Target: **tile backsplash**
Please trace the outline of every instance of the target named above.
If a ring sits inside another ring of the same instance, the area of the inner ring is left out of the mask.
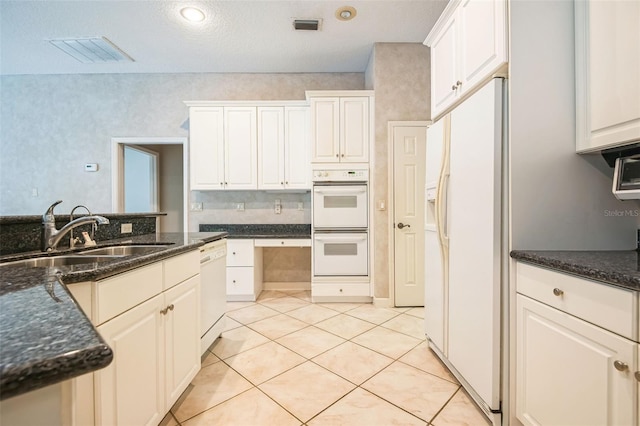
[[[190,204],[202,203],[202,211],[189,211],[189,230],[197,233],[200,224],[218,224],[222,223],[231,224],[300,224],[311,223],[311,198],[310,191],[298,192],[272,191],[191,191],[190,196]],[[275,207],[276,200],[280,200],[281,212],[277,215]],[[238,208],[239,204],[243,205],[243,210]]]

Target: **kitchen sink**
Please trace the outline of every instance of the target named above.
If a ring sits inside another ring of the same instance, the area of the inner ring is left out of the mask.
[[[85,256],[91,255],[111,255],[122,256],[152,253],[167,247],[166,245],[124,245],[120,246],[114,246],[92,249],[76,253],[79,255]]]
[[[56,256],[33,258],[10,262],[1,263],[0,266],[9,266],[42,267],[61,266],[78,265],[102,262],[118,259],[123,256],[117,255],[84,256],[72,255],[59,255],[61,256]]]

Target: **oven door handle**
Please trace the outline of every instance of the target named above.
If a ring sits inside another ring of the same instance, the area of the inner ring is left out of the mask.
[[[366,193],[366,187],[359,187],[355,188],[351,187],[314,187],[314,193],[330,195],[352,195],[350,194],[356,195]]]
[[[343,243],[350,243],[357,242],[366,241],[367,235],[348,236],[342,235],[336,234],[338,235],[315,235],[313,239],[320,242]]]

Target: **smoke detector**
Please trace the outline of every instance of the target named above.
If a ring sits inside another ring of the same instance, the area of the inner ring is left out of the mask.
[[[345,6],[336,10],[335,15],[338,20],[344,21],[348,21],[354,18],[357,14],[357,13],[356,9],[350,6]]]
[[[299,30],[318,31],[320,28],[322,20],[320,19],[294,19],[293,26],[295,30]]]

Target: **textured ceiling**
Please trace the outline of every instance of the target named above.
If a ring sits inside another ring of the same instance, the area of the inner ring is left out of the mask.
[[[239,72],[252,73],[365,72],[374,42],[422,42],[446,5],[447,0],[305,1],[243,1],[175,1],[153,0],[123,1],[118,0],[32,1],[0,0],[0,73],[5,75],[20,74],[133,73],[166,73]],[[106,64],[82,64],[49,44],[46,39],[103,35],[133,58],[135,62]],[[179,11],[184,6],[195,6],[207,13],[205,21],[192,25],[180,18]],[[293,31],[292,20],[307,18],[322,19],[321,31]],[[335,18],[336,9],[347,5],[356,8],[357,16],[347,23]]]

